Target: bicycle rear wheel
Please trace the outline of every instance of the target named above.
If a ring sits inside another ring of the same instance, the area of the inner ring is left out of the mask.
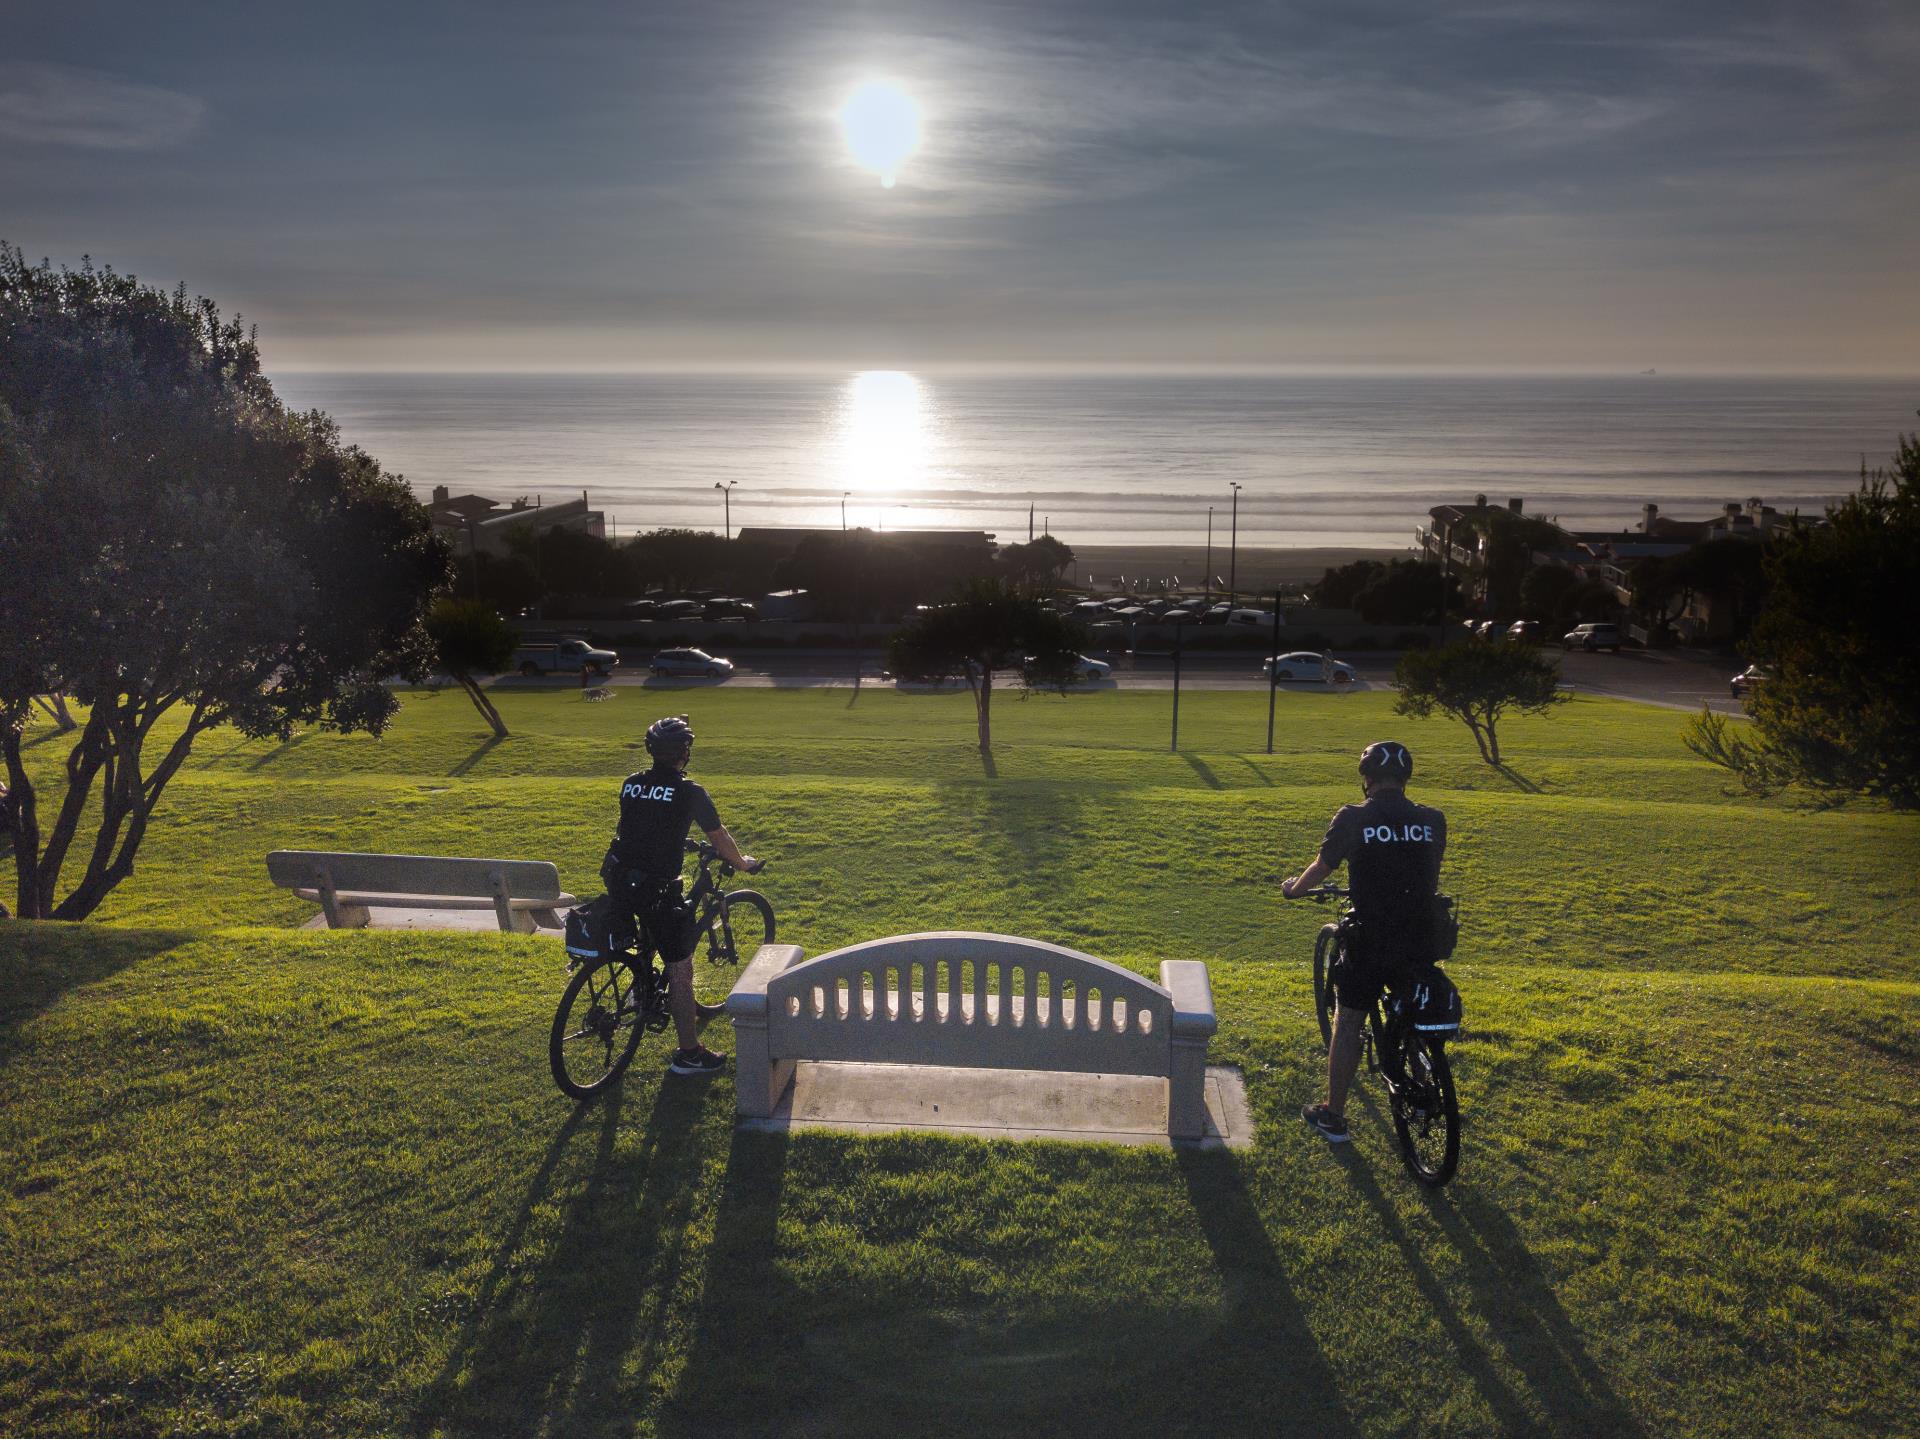
[[[1339,952],[1339,926],[1333,922],[1322,927],[1316,940],[1313,977],[1315,1010],[1324,1045],[1330,1049],[1336,998],[1331,979],[1331,970]]]
[[[719,1013],[737,978],[741,961],[750,960],[760,945],[774,941],[775,919],[771,903],[758,892],[742,889],[725,893],[712,913],[706,933],[707,951],[704,961],[696,957],[693,977],[696,1002],[702,1013],[709,1016]]]
[[[557,1008],[550,1035],[549,1058],[553,1076],[560,1090],[576,1099],[589,1099],[617,1082],[634,1055],[643,1032],[644,977],[629,956],[615,956],[582,967],[571,977]]]
[[[1414,1179],[1427,1187],[1438,1187],[1454,1177],[1459,1157],[1459,1113],[1452,1072],[1441,1042],[1414,1031],[1405,1041],[1405,1078],[1393,1087],[1392,1112],[1405,1164]]]

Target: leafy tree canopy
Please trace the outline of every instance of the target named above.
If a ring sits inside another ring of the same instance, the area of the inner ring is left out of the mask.
[[[1407,651],[1399,662],[1396,679],[1401,691],[1395,707],[1398,713],[1421,718],[1429,717],[1436,709],[1467,724],[1484,761],[1498,768],[1502,763],[1496,725],[1508,712],[1543,713],[1568,697],[1558,689],[1559,667],[1532,646],[1472,637],[1441,648]]]
[[[439,600],[426,618],[426,628],[433,642],[438,665],[459,684],[498,738],[507,738],[508,728],[479,682],[478,677],[497,674],[510,666],[520,635],[486,601],[449,598]]]
[[[383,677],[423,674],[432,652],[421,622],[431,595],[447,581],[448,557],[424,510],[399,479],[341,439],[326,415],[288,411],[263,375],[253,337],[209,300],[157,289],[107,269],[54,270],[0,244],[0,607],[10,631],[0,658],[0,732],[12,795],[18,915],[82,919],[128,873],[160,796],[201,732],[226,723],[251,736],[288,735],[297,723],[379,733],[398,706]],[[34,694],[64,692],[88,711],[65,757],[56,807],[45,814],[38,785],[46,769],[25,766],[22,734]],[[62,895],[59,878],[82,827],[90,829],[81,877]],[[146,746],[161,718],[176,714],[157,757]]]
[[[1770,546],[1765,560],[1766,598],[1747,641],[1747,654],[1770,671],[1749,702],[1753,734],[1704,712],[1687,737],[1695,752],[1732,770],[1750,789],[1766,794],[1796,783],[1836,799],[1857,795],[1878,797],[1905,811],[1920,808],[1920,587],[1915,582],[1920,543],[1920,435],[1901,436],[1891,466],[1862,474],[1858,490],[1828,511],[1828,525],[1798,527]]]
[[[1024,685],[1064,687],[1072,678],[1084,640],[1080,626],[1001,580],[978,580],[962,587],[951,602],[923,611],[891,638],[889,652],[891,667],[903,678],[930,682],[964,677],[976,698],[979,749],[983,755],[991,752],[990,708],[994,670],[1019,668]]]

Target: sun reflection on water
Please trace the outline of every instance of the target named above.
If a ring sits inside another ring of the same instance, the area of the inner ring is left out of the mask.
[[[910,373],[898,371],[866,371],[850,377],[839,397],[833,445],[834,471],[842,489],[872,500],[922,488],[929,476],[935,447],[935,417],[924,385]]]

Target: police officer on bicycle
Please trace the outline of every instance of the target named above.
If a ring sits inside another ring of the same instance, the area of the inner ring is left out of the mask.
[[[704,787],[686,777],[695,736],[685,716],[669,716],[653,723],[644,738],[652,766],[627,778],[620,789],[620,824],[600,871],[609,893],[645,926],[664,965],[669,985],[669,1008],[680,1045],[668,1068],[673,1074],[711,1076],[724,1068],[724,1059],[699,1042],[691,963],[697,940],[694,914],[683,896],[681,875],[685,840],[696,822],[725,862],[746,873],[758,872],[761,862],[740,852]]]
[[[1354,927],[1345,961],[1332,971],[1337,1008],[1329,1052],[1327,1101],[1303,1107],[1302,1119],[1331,1143],[1349,1139],[1343,1105],[1359,1062],[1365,1017],[1387,986],[1433,958],[1433,914],[1446,838],[1446,821],[1442,811],[1414,803],[1404,791],[1413,769],[1410,751],[1394,741],[1371,743],[1362,753],[1358,767],[1365,803],[1342,807],[1333,818],[1315,860],[1302,873],[1283,882],[1280,892],[1288,900],[1316,887],[1343,862],[1348,864]]]

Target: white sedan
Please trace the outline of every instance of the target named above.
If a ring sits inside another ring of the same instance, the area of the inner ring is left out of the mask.
[[[1312,682],[1344,686],[1354,684],[1358,677],[1356,671],[1349,665],[1317,652],[1291,652],[1266,658],[1262,664],[1262,673],[1275,682]]]
[[[1108,663],[1083,655],[1076,655],[1075,660],[1075,673],[1077,678],[1088,683],[1097,683],[1112,679],[1112,668]]]
[[[710,655],[700,649],[687,648],[661,650],[650,661],[650,672],[655,676],[687,675],[723,679],[732,674],[734,666],[730,660]]]

